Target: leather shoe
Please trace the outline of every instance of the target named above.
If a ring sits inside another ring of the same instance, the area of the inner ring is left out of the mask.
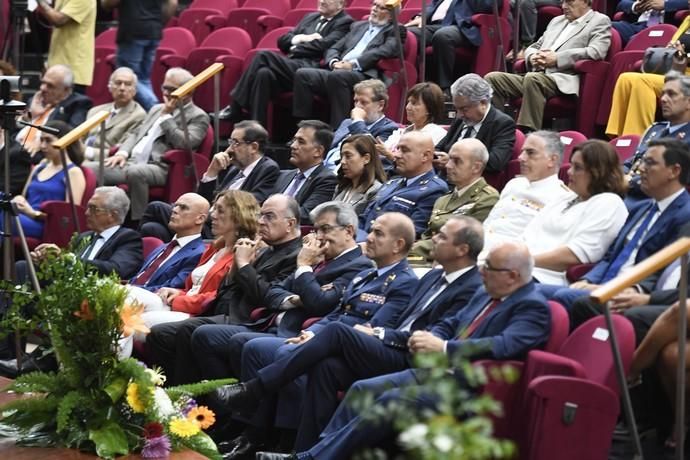
[[[230,104],[222,109],[218,112],[217,117],[219,120],[228,121],[232,121],[236,122],[241,120],[241,113],[237,113],[237,110],[233,110],[233,108]]]
[[[297,460],[297,456],[294,454],[275,453],[271,452],[256,452],[256,460]]]
[[[0,360],[0,375],[11,378],[16,378],[18,375],[38,371],[52,371],[57,370],[57,364],[51,355],[39,357],[32,355],[25,355],[22,360],[22,366],[21,371],[17,368],[17,359],[4,360]]]
[[[208,404],[215,410],[218,409],[221,414],[234,410],[244,412],[254,409],[258,404],[258,402],[247,389],[244,383],[237,383],[220,387],[210,393],[207,399]]]
[[[248,437],[242,434],[230,441],[222,442],[218,444],[218,449],[224,460],[253,459],[257,451],[264,446],[261,444],[255,444],[250,441]]]

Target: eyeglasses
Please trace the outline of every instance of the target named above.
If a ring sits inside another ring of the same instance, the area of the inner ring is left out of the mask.
[[[106,212],[110,212],[111,210],[91,204],[87,204],[87,211],[90,213],[97,213],[101,212],[105,213]]]
[[[178,87],[172,86],[162,85],[161,87],[161,91],[165,93],[171,93],[178,89]]]
[[[133,81],[129,81],[115,80],[117,81],[113,81],[109,82],[109,86],[114,87],[124,86],[129,88],[134,86],[134,82]]]
[[[331,225],[325,224],[327,225],[316,226],[314,227],[314,231],[315,233],[328,234],[338,228],[345,228],[345,226],[341,225]]]
[[[230,138],[228,142],[229,146],[234,147],[235,147],[241,144],[250,144],[254,142],[255,141],[241,140]]]
[[[490,263],[487,258],[487,260],[485,260],[482,266],[482,267],[485,271],[502,272],[510,272],[514,270],[511,270],[513,269],[492,267]]]

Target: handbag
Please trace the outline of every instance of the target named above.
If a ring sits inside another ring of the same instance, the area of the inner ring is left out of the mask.
[[[665,47],[648,47],[645,51],[642,62],[642,72],[656,74],[664,75],[672,69],[673,61],[673,57],[677,50],[675,48]]]

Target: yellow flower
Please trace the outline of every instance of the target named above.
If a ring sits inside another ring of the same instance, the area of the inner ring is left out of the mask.
[[[133,304],[125,304],[121,311],[121,317],[123,324],[123,334],[126,338],[136,332],[147,334],[151,331],[144,323],[141,317],[144,309],[144,305],[140,303]]]
[[[170,421],[169,429],[171,433],[177,436],[185,438],[193,436],[200,432],[200,428],[199,424],[194,421],[190,421],[189,419],[175,418]]]
[[[215,423],[215,416],[214,412],[209,409],[205,406],[197,406],[189,411],[187,415],[187,420],[191,421],[198,424],[200,428],[205,430]]]
[[[127,402],[132,409],[136,413],[142,413],[145,411],[145,407],[139,398],[138,391],[138,385],[135,383],[130,383],[127,388],[126,397]]]

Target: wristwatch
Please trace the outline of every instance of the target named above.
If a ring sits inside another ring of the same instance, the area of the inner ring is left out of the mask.
[[[385,330],[383,327],[374,327],[373,330],[373,335],[379,339],[383,341],[384,340]]]

